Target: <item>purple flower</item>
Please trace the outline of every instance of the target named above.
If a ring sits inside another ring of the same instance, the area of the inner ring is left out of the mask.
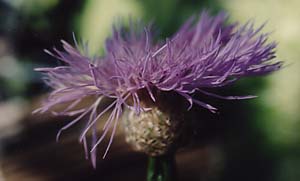
[[[52,56],[64,62],[66,65],[53,68],[41,68],[35,69],[46,74],[45,82],[54,89],[42,107],[35,111],[43,113],[50,110],[55,105],[69,103],[68,107],[64,110],[55,114],[72,116],[77,115],[75,119],[58,131],[57,140],[62,131],[77,123],[85,117],[86,126],[82,132],[79,140],[83,143],[86,153],[90,152],[93,165],[95,166],[96,155],[95,154],[97,146],[101,143],[111,129],[110,138],[104,158],[111,144],[124,107],[134,110],[138,115],[141,111],[145,111],[149,109],[141,104],[142,98],[140,92],[146,92],[148,97],[155,103],[157,98],[155,92],[159,91],[176,93],[186,99],[190,104],[189,110],[195,104],[204,107],[212,112],[216,112],[216,108],[204,102],[193,98],[193,94],[198,92],[210,96],[223,99],[247,99],[255,96],[232,96],[226,97],[207,92],[206,88],[222,87],[232,83],[243,77],[264,75],[277,70],[282,66],[282,62],[270,62],[275,56],[276,43],[267,43],[268,34],[259,33],[262,28],[254,29],[252,22],[241,26],[226,23],[227,17],[223,12],[212,18],[206,11],[200,15],[200,20],[195,23],[195,18],[189,19],[174,35],[163,43],[154,43],[149,27],[142,28],[138,24],[130,26],[129,30],[122,28],[115,28],[112,37],[106,40],[106,53],[103,57],[90,58],[83,55],[75,48],[62,40],[64,51],[54,49],[53,53],[46,51]],[[96,122],[108,111],[109,115],[104,126],[102,136],[96,137]],[[85,97],[92,97],[95,102],[84,108],[73,110]],[[93,135],[90,147],[87,143],[86,136],[90,130]],[[104,98],[112,101],[98,112]]]

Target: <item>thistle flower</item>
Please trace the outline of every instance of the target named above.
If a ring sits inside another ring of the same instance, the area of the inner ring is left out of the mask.
[[[57,139],[63,130],[67,129],[81,120],[85,121],[86,125],[81,134],[79,140],[83,143],[86,153],[90,152],[93,165],[95,165],[97,147],[110,132],[110,139],[103,157],[105,157],[113,140],[118,123],[124,120],[120,118],[125,113],[124,109],[129,110],[128,116],[124,121],[127,126],[127,130],[134,130],[134,126],[144,123],[143,117],[149,117],[146,125],[177,125],[175,126],[164,126],[170,130],[178,131],[177,127],[183,120],[172,121],[172,114],[180,112],[180,108],[174,108],[184,104],[172,105],[172,101],[166,107],[168,100],[183,98],[190,105],[184,109],[190,109],[195,104],[215,113],[218,109],[205,102],[193,98],[194,94],[199,93],[217,98],[233,100],[253,98],[255,96],[225,96],[217,95],[207,91],[206,88],[222,87],[233,83],[243,77],[264,75],[277,70],[282,66],[282,62],[275,62],[269,61],[275,58],[275,43],[267,43],[268,35],[260,33],[262,26],[257,29],[253,29],[253,23],[247,23],[241,27],[236,24],[227,24],[227,15],[223,12],[214,17],[209,16],[208,12],[203,12],[195,24],[195,18],[190,19],[170,38],[163,43],[153,41],[150,27],[142,27],[138,24],[132,25],[129,29],[121,28],[114,28],[112,37],[108,38],[105,45],[105,55],[101,57],[90,58],[80,53],[76,42],[76,49],[66,42],[62,41],[64,51],[55,49],[51,52],[45,51],[66,64],[53,68],[39,68],[35,70],[46,73],[46,83],[54,89],[41,108],[34,111],[43,113],[50,110],[53,106],[65,103],[70,103],[66,110],[54,114],[77,116],[74,120],[60,129]],[[96,131],[97,122],[105,113],[109,113],[101,136],[97,138]],[[85,97],[92,97],[95,101],[84,109],[73,110]],[[170,140],[174,141],[176,136],[164,135],[170,131],[163,131],[156,134],[155,139]],[[104,99],[112,100],[110,104],[98,111]],[[130,131],[128,140],[131,142],[142,137],[136,136]],[[86,140],[87,134],[90,130],[93,135],[90,145]],[[169,143],[161,143],[159,149],[165,149]],[[135,122],[126,122],[127,118],[139,120]],[[143,148],[143,145],[137,145],[136,148]],[[145,148],[145,153],[152,149]],[[164,151],[158,153],[163,155]],[[154,127],[158,131],[160,128]],[[143,144],[148,142],[144,140]]]

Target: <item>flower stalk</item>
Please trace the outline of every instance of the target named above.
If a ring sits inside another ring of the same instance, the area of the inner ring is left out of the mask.
[[[147,181],[174,181],[176,178],[176,166],[175,155],[172,153],[170,153],[165,155],[153,157],[150,156],[149,158],[147,174]]]

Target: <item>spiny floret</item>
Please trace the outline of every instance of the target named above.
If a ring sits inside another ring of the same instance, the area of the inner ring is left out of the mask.
[[[104,158],[112,142],[118,122],[124,107],[134,110],[138,114],[149,109],[142,106],[139,91],[145,90],[152,101],[156,101],[155,91],[174,91],[189,101],[191,109],[193,103],[204,107],[211,111],[216,112],[216,108],[204,102],[191,97],[196,92],[222,99],[247,99],[255,96],[230,96],[226,97],[207,92],[204,88],[220,87],[230,84],[243,77],[250,76],[263,75],[277,70],[282,66],[282,62],[270,62],[275,56],[276,43],[267,43],[268,34],[261,34],[262,25],[259,29],[253,29],[253,23],[248,23],[240,27],[236,24],[226,24],[227,16],[224,12],[214,17],[209,16],[208,12],[202,12],[199,21],[195,23],[195,18],[189,19],[171,38],[166,39],[165,43],[153,41],[152,34],[149,27],[132,26],[128,29],[122,28],[115,28],[111,37],[107,39],[105,46],[106,50],[105,55],[101,57],[90,58],[84,55],[77,49],[62,40],[64,51],[60,51],[55,48],[53,52],[45,51],[66,64],[66,65],[53,68],[41,68],[35,69],[46,74],[45,82],[54,89],[42,107],[35,112],[44,112],[50,110],[53,106],[64,103],[70,103],[66,109],[60,112],[53,112],[56,114],[74,116],[78,117],[59,130],[58,137],[62,131],[70,127],[88,115],[86,126],[80,136],[80,140],[84,146],[86,153],[90,150],[93,165],[95,166],[96,154],[96,149],[110,130],[112,130],[108,146],[104,155]],[[107,112],[111,112],[106,122],[101,137],[96,136],[96,124],[98,119]],[[87,96],[96,96],[94,103],[87,107],[76,110],[73,109]],[[112,100],[110,104],[99,113],[98,108],[104,98],[108,98]],[[90,129],[93,134],[90,147],[87,143],[86,137]]]

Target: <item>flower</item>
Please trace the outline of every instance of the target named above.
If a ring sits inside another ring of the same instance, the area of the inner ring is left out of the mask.
[[[209,104],[193,98],[193,94],[200,93],[217,98],[233,100],[253,98],[255,96],[222,96],[211,93],[204,89],[209,88],[222,87],[234,82],[243,77],[264,75],[277,70],[283,65],[281,61],[270,61],[275,58],[275,42],[267,43],[268,35],[260,33],[262,26],[257,29],[253,29],[253,23],[249,22],[242,26],[236,24],[227,24],[227,15],[223,12],[212,18],[205,10],[195,24],[195,18],[189,19],[174,35],[163,43],[154,43],[150,27],[142,27],[138,24],[131,24],[130,28],[114,28],[112,37],[108,38],[105,45],[105,55],[101,57],[90,58],[80,53],[76,42],[76,49],[62,40],[64,51],[54,49],[53,53],[46,50],[49,54],[65,63],[65,65],[52,68],[39,68],[35,70],[46,73],[45,82],[54,89],[42,107],[34,111],[43,113],[50,110],[53,106],[65,103],[70,103],[66,109],[55,114],[74,116],[77,118],[59,130],[57,139],[62,132],[87,116],[85,128],[80,135],[80,139],[87,153],[89,149],[86,138],[89,131],[93,132],[90,151],[93,165],[95,165],[97,147],[111,129],[110,141],[104,154],[104,158],[112,142],[119,121],[125,107],[134,111],[135,115],[151,110],[152,105],[162,102],[156,92],[163,92],[166,96],[176,94],[188,101],[190,105],[188,109],[192,108],[193,104],[201,106],[214,113],[218,109]],[[102,135],[97,138],[96,131],[97,120],[107,112],[111,112],[104,126]],[[87,97],[94,97],[94,103],[82,109],[74,110],[72,109]],[[98,113],[98,108],[105,97],[112,101]],[[152,102],[146,105],[145,102]]]

